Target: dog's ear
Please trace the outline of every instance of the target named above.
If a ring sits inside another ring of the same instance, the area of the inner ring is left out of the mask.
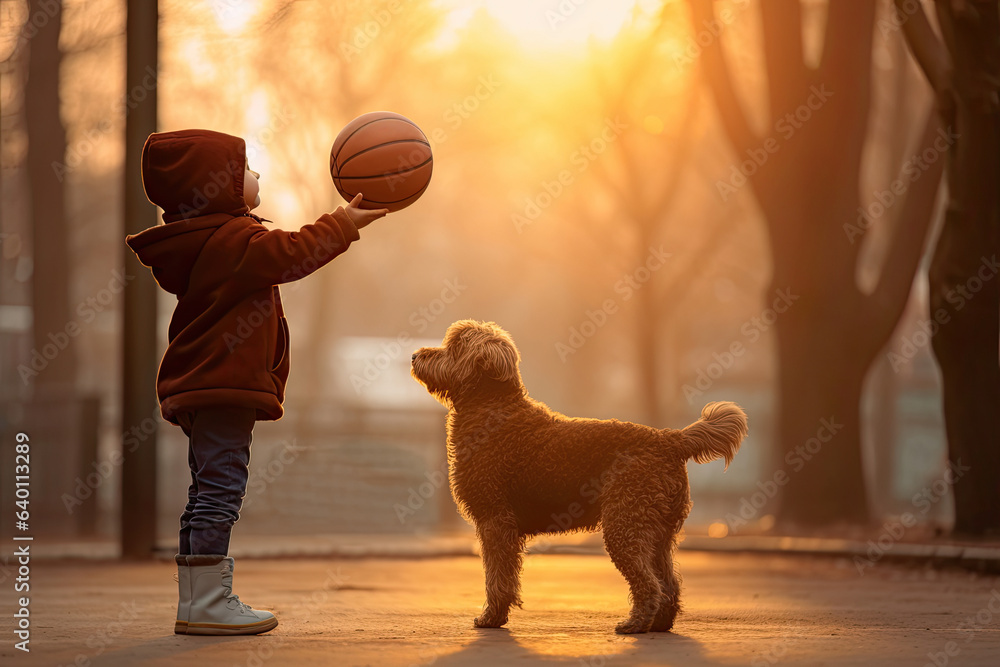
[[[493,336],[482,343],[479,353],[484,372],[494,379],[505,382],[519,380],[518,366],[519,362],[519,354],[513,343],[508,339],[498,336]]]

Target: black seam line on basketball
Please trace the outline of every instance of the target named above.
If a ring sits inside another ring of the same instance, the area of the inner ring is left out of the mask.
[[[430,149],[430,144],[425,141],[414,139],[402,139],[382,143],[362,150],[348,158],[345,162],[337,167],[338,174],[352,160],[361,155],[384,146],[405,143],[414,143],[424,145]]]
[[[393,172],[386,172],[382,174],[377,174],[366,176],[339,176],[335,177],[340,180],[352,180],[365,179],[386,178],[408,173],[416,170],[432,162],[434,157],[429,157],[428,159],[418,165],[401,171]]]
[[[412,198],[419,197],[427,188],[429,186],[430,180],[417,192],[407,197],[398,200],[388,201],[365,199],[364,202],[380,204],[392,204],[402,202]],[[349,196],[351,200],[360,193],[351,193],[345,190],[344,194]]]
[[[402,117],[387,117],[374,119],[365,123],[354,130],[346,137],[340,148],[333,157],[333,164],[336,165],[336,162],[343,148],[350,139],[358,132],[365,127],[377,122],[389,120],[397,120],[408,123],[418,130],[423,136],[423,133],[417,125],[411,121]]]
[[[341,151],[348,141],[358,132],[363,128],[377,122],[389,120],[397,120],[408,123],[419,131],[423,136],[423,133],[417,125],[411,121],[402,117],[389,117],[387,118],[380,118],[374,119],[365,123],[354,130],[346,137],[340,148],[334,156],[332,160],[334,165],[336,165],[336,161],[339,157]]]

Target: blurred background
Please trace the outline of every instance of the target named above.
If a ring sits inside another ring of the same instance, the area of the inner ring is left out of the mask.
[[[767,223],[753,191],[738,176],[748,156],[734,152],[704,81],[702,50],[721,38],[750,122],[767,126],[767,82],[760,12],[749,0],[716,2],[717,25],[693,23],[686,1],[395,0],[384,2],[263,0],[159,1],[159,65],[140,86],[125,89],[125,3],[107,0],[54,3],[0,0],[0,255],[0,402],[5,448],[20,428],[32,435],[35,531],[73,542],[116,542],[119,529],[122,450],[156,447],[156,536],[164,551],[171,548],[189,480],[184,435],[153,412],[130,428],[122,422],[123,293],[151,277],[125,265],[123,195],[126,118],[156,91],[159,130],[205,127],[246,138],[251,168],[261,173],[261,215],[291,231],[342,204],[328,173],[329,148],[340,128],[360,113],[386,108],[408,116],[428,134],[436,158],[431,186],[416,204],[365,229],[362,240],[320,272],[282,289],[291,331],[291,367],[283,420],[256,425],[248,496],[233,540],[331,535],[464,535],[469,530],[456,512],[445,482],[444,410],[409,375],[409,355],[420,345],[438,344],[449,323],[463,317],[497,321],[521,348],[523,378],[532,396],[569,415],[622,419],[678,428],[692,422],[708,400],[736,400],[750,415],[750,436],[725,475],[721,462],[690,466],[694,507],[686,531],[711,536],[772,531],[782,504],[767,482],[789,465],[777,436],[777,324],[800,296],[797,285],[775,283]],[[859,406],[860,442],[871,521],[876,523],[912,508],[914,495],[943,476],[947,461],[938,373],[920,325],[927,319],[926,259],[921,261],[895,332],[867,368]],[[865,208],[890,186],[927,115],[932,95],[892,20],[890,2],[878,3],[870,54],[871,93],[857,194]],[[894,231],[893,223],[864,225],[856,240],[847,225],[866,223],[854,216],[833,237],[860,248],[854,273],[862,290],[880,275]],[[827,15],[826,1],[808,0],[801,4],[805,59],[817,60]],[[945,493],[919,519],[929,530],[952,525],[952,500]],[[157,294],[158,355],[162,353],[174,297]],[[802,160],[797,170],[833,179],[829,163]]]

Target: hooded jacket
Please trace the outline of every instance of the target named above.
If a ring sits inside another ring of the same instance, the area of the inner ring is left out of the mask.
[[[289,365],[289,335],[277,285],[305,277],[327,263],[360,237],[357,229],[342,207],[295,232],[267,229],[244,202],[245,142],[237,137],[203,129],[151,134],[144,145],[141,164],[146,198],[163,209],[163,223],[126,238],[127,243],[163,289],[177,296],[177,304],[169,325],[168,344],[157,373],[157,392],[164,420],[177,424],[177,415],[207,407],[247,407],[256,409],[258,421],[280,419]]]

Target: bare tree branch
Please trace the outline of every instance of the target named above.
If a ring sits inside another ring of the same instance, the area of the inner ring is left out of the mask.
[[[867,307],[874,313],[868,321],[874,322],[883,321],[895,326],[905,307],[916,269],[922,256],[928,230],[935,211],[935,203],[946,160],[944,154],[939,156],[920,177],[919,185],[913,183],[905,194],[889,247],[889,251],[881,271],[878,283],[868,301]],[[936,109],[931,109],[917,153],[922,154],[927,150],[938,151],[934,144],[938,138],[941,127],[940,115]]]
[[[940,97],[949,89],[949,81],[950,59],[946,49],[933,30],[922,6],[918,3],[913,3],[916,9],[911,15],[905,14],[907,4],[906,0],[894,0],[895,8],[902,22],[902,31],[914,56],[935,92]]]
[[[781,115],[800,103],[799,97],[806,84],[806,73],[803,55],[801,5],[799,0],[765,0],[761,5],[763,47],[768,84],[770,115],[772,123]]]
[[[686,97],[685,111],[679,126],[682,130],[674,151],[674,158],[671,164],[670,171],[658,197],[649,206],[648,215],[653,221],[661,218],[672,203],[679,189],[682,178],[687,166],[687,160],[692,144],[692,134],[686,129],[692,127],[695,116],[699,107],[700,97],[697,87],[693,83]]]
[[[871,59],[871,46],[873,35],[876,3],[872,1],[865,2],[829,2],[827,22],[820,68],[822,78],[830,81],[831,85],[844,81],[856,81],[860,76],[866,80],[870,79]]]
[[[662,304],[661,316],[665,319],[674,314],[683,303],[686,296],[692,293],[690,287],[692,278],[703,275],[705,267],[710,265],[712,259],[728,247],[732,234],[728,233],[731,229],[731,219],[727,211],[713,217],[701,239],[692,251],[683,254],[684,262],[667,276],[666,287],[658,297]]]
[[[703,67],[726,133],[736,152],[741,154],[750,147],[760,143],[760,139],[750,126],[744,109],[735,91],[721,40],[717,36],[702,51],[701,58]],[[688,0],[695,26],[706,25],[716,20],[712,0]]]
[[[843,97],[835,97],[831,105],[835,108],[835,125],[831,129],[844,139],[843,148],[836,157],[839,165],[838,170],[844,168],[855,172],[859,167],[866,137],[866,130],[870,113],[871,83],[871,62],[876,2],[870,0],[863,2],[828,2],[828,11],[822,59],[818,71],[818,84],[829,85],[834,95],[841,91],[850,89],[857,91],[849,104],[841,104]]]

